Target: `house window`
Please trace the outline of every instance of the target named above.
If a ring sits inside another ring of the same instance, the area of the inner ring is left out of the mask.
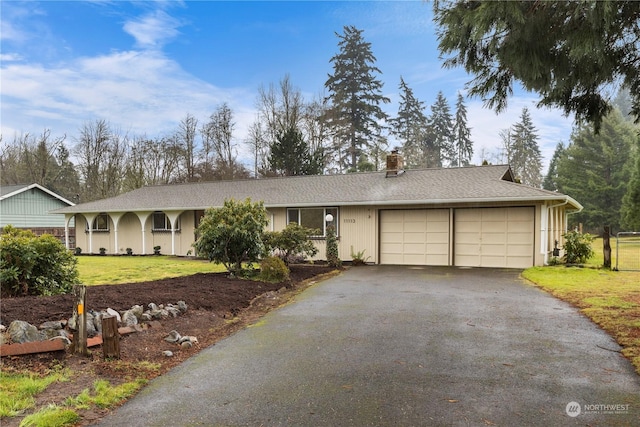
[[[332,225],[336,226],[336,235],[338,235],[338,208],[291,208],[287,210],[287,223],[295,222],[304,227],[319,230],[321,233],[314,237],[326,237],[326,227],[332,223],[326,223],[326,216],[330,213],[333,217]]]
[[[153,212],[153,226],[152,231],[171,231],[171,223],[169,217],[163,212]],[[179,228],[179,219],[176,220],[176,225],[175,229],[178,230]]]
[[[109,232],[109,216],[105,213],[101,213],[97,215],[93,221],[91,229],[92,231],[105,232]],[[85,230],[88,231],[88,222]]]

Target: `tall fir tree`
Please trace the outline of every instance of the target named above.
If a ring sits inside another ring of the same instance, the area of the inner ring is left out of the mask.
[[[630,169],[631,147],[638,137],[636,128],[629,121],[625,121],[618,110],[613,110],[602,122],[599,134],[596,134],[593,125],[583,125],[575,128],[565,154],[559,158],[557,166],[559,191],[574,198],[584,206],[583,211],[571,216],[573,221],[583,223],[586,231],[599,232],[604,225],[610,225],[613,231],[619,230],[621,221],[621,206],[631,174]]]
[[[562,157],[565,153],[565,145],[560,141],[557,145],[550,162],[547,174],[544,179],[543,184],[543,189],[551,191],[558,191],[558,163]]]
[[[426,130],[427,124],[427,118],[424,112],[425,107],[423,102],[417,99],[414,95],[412,90],[401,76],[400,81],[400,102],[397,117],[390,120],[392,133],[402,144],[402,151],[406,168],[414,168],[422,165],[422,144]]]
[[[450,106],[443,93],[440,91],[437,96],[436,102],[431,106],[431,115],[429,118],[428,129],[424,143],[424,151],[426,155],[424,161],[424,167],[437,168],[442,167],[450,164],[454,156],[454,126]]]
[[[382,136],[382,124],[388,119],[380,104],[391,102],[382,93],[383,84],[377,77],[381,72],[375,65],[376,59],[372,52],[370,43],[365,41],[360,30],[353,26],[344,26],[344,34],[337,34],[340,52],[329,60],[333,65],[333,73],[328,76],[325,86],[329,93],[328,99],[327,122],[332,130],[336,148],[339,152],[338,161],[344,169],[357,169],[358,159],[371,148],[371,141]]]
[[[452,162],[452,166],[466,166],[470,165],[473,154],[473,143],[471,139],[471,130],[467,124],[467,111],[462,94],[458,93],[456,104],[456,109],[455,120],[453,130],[454,137],[455,157]]]
[[[514,83],[518,81],[529,91],[537,92],[540,96],[539,104],[561,108],[567,114],[573,114],[577,120],[595,124],[597,129],[601,120],[612,109],[607,89],[622,84],[629,88],[632,99],[632,115],[640,122],[640,49],[638,49],[640,1],[598,1],[594,0],[576,1],[475,1],[452,0],[448,1],[434,1],[434,20],[439,43],[439,50],[446,68],[462,66],[473,78],[468,84],[468,96],[477,96],[485,101],[485,105],[499,112],[505,109],[512,94]]]
[[[536,187],[541,187],[542,183],[542,158],[538,143],[538,139],[537,130],[533,124],[528,108],[524,107],[519,122],[514,125],[511,134],[511,138],[510,157],[509,162],[516,177],[520,179],[522,183]]]
[[[631,174],[631,178],[627,187],[627,191],[622,200],[621,213],[621,228],[626,231],[640,231],[640,140],[638,140],[635,149],[635,156],[632,157],[633,167]]]

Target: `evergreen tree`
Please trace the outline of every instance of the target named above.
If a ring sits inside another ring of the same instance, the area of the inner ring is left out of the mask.
[[[563,143],[559,142],[550,161],[548,172],[544,179],[543,184],[543,189],[551,191],[558,191],[558,178],[557,165],[561,158],[565,153],[565,148]]]
[[[587,230],[597,232],[605,225],[610,225],[614,231],[620,229],[620,214],[621,206],[631,174],[629,161],[633,142],[638,140],[637,129],[629,122],[624,120],[618,110],[615,110],[603,120],[599,134],[596,134],[593,125],[583,125],[576,128],[571,137],[571,142],[557,164],[558,188],[560,192],[567,194],[579,201],[584,207],[583,211],[571,216],[574,221],[583,223]]]
[[[613,107],[619,109],[623,117],[628,120],[632,121],[633,119],[631,111],[633,107],[633,101],[629,89],[626,87],[622,87],[618,92],[612,102]]]
[[[392,134],[398,138],[402,144],[402,149],[405,165],[409,168],[413,168],[421,165],[422,161],[422,144],[427,124],[427,118],[424,113],[424,103],[415,97],[412,90],[401,77],[400,80],[400,102],[397,117],[390,120]]]
[[[640,231],[640,141],[636,145],[635,160],[631,176],[625,196],[623,197],[621,209],[621,226],[623,230],[634,231]]]
[[[450,107],[443,93],[440,91],[437,96],[436,102],[431,106],[431,116],[429,117],[428,130],[424,143],[425,161],[424,167],[442,167],[450,163],[454,156],[454,129],[453,118],[450,111]]]
[[[65,137],[51,138],[51,131],[46,129],[38,137],[28,134],[14,137],[13,142],[0,147],[0,185],[25,184],[36,183],[63,196],[70,200],[75,200],[80,188],[79,177],[74,165],[69,158],[70,154],[64,143]]]
[[[560,107],[567,114],[574,113],[577,119],[595,124],[597,130],[602,119],[611,109],[606,90],[613,84],[621,83],[629,88],[632,99],[632,114],[640,121],[640,52],[638,48],[640,1],[544,1],[490,2],[453,0],[434,2],[434,20],[438,28],[439,49],[447,67],[461,66],[474,77],[469,86],[469,96],[479,96],[499,112],[505,109],[515,81],[520,81],[525,88],[541,95],[540,105]]]
[[[522,183],[539,188],[542,184],[542,177],[541,173],[542,163],[542,156],[537,142],[538,138],[537,131],[533,124],[527,108],[523,108],[520,121],[514,125],[511,134],[511,142],[509,162],[516,177],[520,179]]]
[[[321,173],[317,159],[310,155],[307,143],[304,139],[301,131],[294,127],[289,127],[286,131],[281,131],[270,148],[270,153],[269,160],[271,171],[280,176],[291,176],[315,174]]]
[[[452,166],[467,166],[470,164],[473,154],[473,143],[471,140],[471,136],[470,129],[467,125],[467,112],[462,94],[458,93],[456,105],[456,112],[454,125],[453,129],[455,150],[455,158],[452,162]]]
[[[325,85],[329,93],[328,100],[330,104],[327,111],[327,120],[336,141],[336,148],[339,152],[339,162],[346,168],[357,168],[358,158],[365,153],[374,138],[381,135],[382,127],[380,123],[387,120],[387,114],[381,109],[380,104],[391,101],[382,95],[383,84],[375,75],[382,72],[375,66],[376,59],[371,50],[371,44],[365,41],[362,36],[362,31],[352,26],[344,26],[344,35],[336,34],[340,40],[338,44],[340,52],[329,60],[333,65],[333,74],[329,75]]]

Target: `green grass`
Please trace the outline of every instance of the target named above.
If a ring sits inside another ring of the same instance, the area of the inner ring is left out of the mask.
[[[65,401],[65,405],[74,407],[78,409],[86,409],[93,405],[102,409],[109,408],[121,402],[135,393],[147,382],[143,379],[140,379],[121,384],[117,386],[112,386],[107,380],[98,380],[93,383],[93,393],[86,389],[75,398],[69,398]]]
[[[19,426],[22,427],[63,427],[75,425],[80,419],[80,415],[72,409],[57,406],[53,404],[33,414],[26,416],[21,422]]]
[[[0,426],[3,418],[24,416],[20,423],[20,427],[25,426],[61,427],[75,425],[80,419],[80,415],[75,411],[94,407],[106,409],[116,406],[134,394],[147,383],[146,379],[138,377],[128,382],[115,386],[105,380],[95,380],[92,390],[86,389],[75,397],[68,397],[60,404],[51,404],[30,414],[24,415],[35,407],[35,396],[43,391],[51,384],[57,381],[67,381],[69,376],[68,370],[55,370],[43,376],[27,372],[0,372]],[[126,364],[116,360],[116,367],[136,373],[140,371],[154,371],[158,369],[158,365],[147,362],[140,362],[133,364]]]
[[[34,396],[46,389],[52,383],[58,381],[68,381],[68,372],[62,371],[55,371],[44,376],[40,376],[33,373],[12,373],[0,372],[0,419],[4,417],[10,417],[18,415],[34,406],[35,402]]]
[[[592,268],[582,268],[557,266],[555,267],[535,267],[528,269],[523,272],[524,277],[551,294],[576,306],[586,315],[613,337],[623,348],[622,352],[633,364],[640,375],[640,272],[622,271],[618,272]]]
[[[20,427],[28,427],[32,426],[41,427],[63,427],[75,425],[80,420],[80,416],[75,410],[88,409],[93,406],[103,409],[108,409],[120,403],[138,391],[147,381],[142,379],[138,379],[133,381],[121,384],[117,386],[112,386],[107,380],[98,380],[93,383],[93,391],[86,389],[74,398],[67,398],[62,405],[51,404],[46,407],[24,417],[20,423]],[[52,377],[50,375],[45,378]]]
[[[616,239],[612,239],[612,267],[618,266],[620,270],[640,269],[640,236],[635,236],[632,238],[621,239],[621,244],[616,252]],[[616,258],[618,258],[616,265]]]
[[[190,275],[198,273],[221,272],[226,271],[222,265],[211,263],[205,260],[200,260],[167,256],[78,256],[78,269],[81,283],[88,285],[117,284],[129,283],[146,281]]]
[[[612,268],[616,268],[616,261],[618,261],[619,267],[622,270],[632,270],[630,269],[640,270],[640,238],[634,236],[634,240],[630,239],[625,239],[625,243],[620,245],[619,251],[617,248],[617,240],[615,236],[610,238],[610,243],[612,251]],[[604,264],[603,245],[603,238],[596,238],[592,244],[592,247],[595,253],[594,258],[593,256],[586,264],[592,267],[602,266]]]

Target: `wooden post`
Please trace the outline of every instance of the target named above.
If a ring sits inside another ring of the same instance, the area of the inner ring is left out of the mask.
[[[88,356],[87,341],[86,316],[86,285],[74,285],[72,293],[74,297],[74,309],[73,313],[76,323],[77,330],[73,337],[73,345],[74,353],[83,355],[84,356]]]
[[[115,316],[102,317],[102,338],[103,342],[102,346],[104,358],[120,358],[119,336],[117,320]]]
[[[610,226],[604,226],[603,243],[604,264],[604,268],[611,268],[611,260],[612,250],[610,244]]]

